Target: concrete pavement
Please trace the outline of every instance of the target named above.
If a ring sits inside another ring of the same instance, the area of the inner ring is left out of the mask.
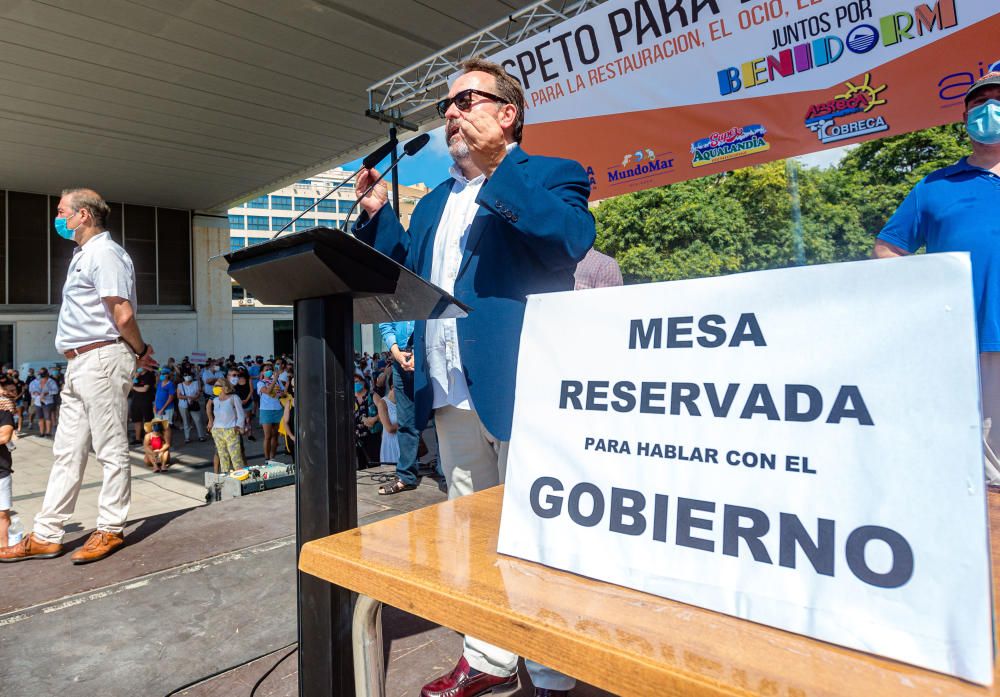
[[[203,442],[195,440],[185,445],[182,431],[175,428],[172,433],[173,464],[166,474],[154,473],[144,464],[141,446],[130,447],[132,463],[132,505],[128,515],[130,519],[143,518],[187,508],[205,503],[204,473],[212,471],[213,443],[210,438]],[[14,466],[13,505],[26,529],[30,528],[34,516],[41,507],[52,463],[52,439],[33,435],[19,437],[13,454]],[[102,469],[91,452],[76,509],[67,527],[67,531],[94,528],[102,475]],[[258,442],[245,442],[250,465],[263,463],[259,430]],[[276,459],[290,463],[292,458],[283,452]]]
[[[295,489],[291,486],[205,505],[204,472],[211,471],[212,444],[197,442],[177,448],[177,462],[168,474],[152,474],[142,463],[141,450],[133,449],[133,503],[126,532],[127,545],[106,560],[83,566],[72,566],[68,554],[83,544],[94,523],[101,469],[91,457],[80,498],[65,539],[66,556],[0,565],[0,696],[5,697],[162,697],[168,693],[196,697],[245,697],[259,677],[282,657],[295,639]],[[421,685],[451,668],[461,651],[462,636],[392,607],[385,607],[383,617],[388,696],[418,695]],[[391,467],[357,473],[358,516],[361,525],[445,500],[434,481],[425,477],[418,489],[387,497],[377,495],[377,485],[392,473]],[[40,506],[51,463],[51,440],[31,436],[21,439],[15,452],[15,504],[27,528]],[[297,693],[297,655],[292,655],[262,684],[257,697],[294,697]],[[606,693],[581,684],[573,697],[608,697]],[[521,688],[514,697],[531,697],[533,692],[522,668]],[[251,463],[263,462],[258,444],[248,443]]]

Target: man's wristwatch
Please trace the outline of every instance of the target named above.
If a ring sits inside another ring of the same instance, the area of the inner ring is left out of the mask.
[[[136,358],[141,360],[148,352],[149,348],[148,344],[144,342],[142,351],[140,353],[136,353]]]

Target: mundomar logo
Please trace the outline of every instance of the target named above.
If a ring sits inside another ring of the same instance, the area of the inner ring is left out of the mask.
[[[607,175],[608,183],[613,185],[643,177],[649,177],[672,170],[674,166],[674,158],[665,156],[672,153],[657,154],[652,148],[640,148],[624,155],[621,165],[608,170]]]
[[[942,31],[956,26],[958,22],[955,0],[943,0],[917,4],[912,12],[898,12],[883,16],[877,22],[878,26],[862,21],[872,17],[871,0],[857,0],[846,5],[788,24],[772,32],[773,50],[788,46],[774,54],[751,59],[738,66],[727,67],[717,72],[720,95],[724,96],[810,70],[832,65],[842,57],[845,51],[857,54],[869,53],[881,43],[884,47],[898,46],[936,31]],[[842,35],[828,34],[836,28]]]

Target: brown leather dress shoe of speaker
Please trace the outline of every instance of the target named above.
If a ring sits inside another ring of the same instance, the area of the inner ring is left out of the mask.
[[[498,694],[514,690],[518,687],[518,678],[516,673],[505,677],[500,677],[484,673],[470,674],[472,670],[463,655],[455,667],[449,674],[442,676],[427,684],[421,689],[421,697],[474,697],[487,694]]]
[[[88,539],[84,546],[71,555],[72,564],[83,564],[98,561],[108,556],[125,543],[123,535],[97,529]]]
[[[15,562],[30,559],[47,559],[57,557],[62,554],[62,544],[46,542],[32,533],[23,537],[20,542],[12,546],[0,548],[0,562]]]

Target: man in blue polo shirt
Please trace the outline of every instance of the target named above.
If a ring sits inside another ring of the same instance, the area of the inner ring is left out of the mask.
[[[884,258],[914,253],[924,245],[929,253],[963,251],[970,253],[971,259],[979,346],[987,473],[990,483],[1000,484],[1000,462],[996,457],[1000,450],[1000,71],[993,71],[980,78],[966,93],[964,117],[972,146],[972,155],[929,175],[916,185],[880,233],[875,245],[874,256]]]

